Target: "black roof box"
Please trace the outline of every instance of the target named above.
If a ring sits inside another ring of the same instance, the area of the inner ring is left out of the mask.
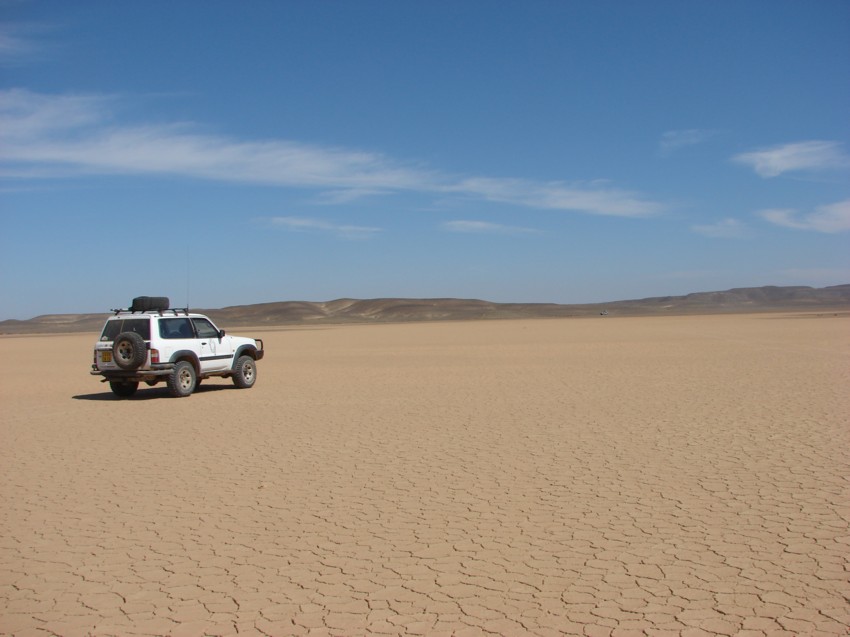
[[[163,311],[169,309],[170,302],[168,297],[155,297],[141,296],[133,299],[130,309],[133,312],[156,311]]]

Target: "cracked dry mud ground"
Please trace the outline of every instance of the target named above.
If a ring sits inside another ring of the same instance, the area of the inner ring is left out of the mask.
[[[268,352],[254,390],[236,390],[226,381],[210,380],[190,399],[169,399],[162,388],[142,389],[133,400],[117,401],[88,372],[94,335],[3,338],[0,433],[0,633],[18,635],[575,635],[594,636],[846,635],[850,617],[848,573],[850,498],[850,355],[847,318],[766,316],[624,318],[446,323],[245,331],[264,338]]]

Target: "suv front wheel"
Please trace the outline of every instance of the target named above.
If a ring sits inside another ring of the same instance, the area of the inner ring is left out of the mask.
[[[254,360],[251,356],[243,355],[238,358],[234,367],[233,382],[237,388],[251,388],[254,384],[256,380],[256,364]]]
[[[167,385],[172,396],[177,397],[185,397],[190,395],[194,390],[196,383],[196,373],[192,364],[187,361],[181,361],[176,364],[173,371],[168,377]]]

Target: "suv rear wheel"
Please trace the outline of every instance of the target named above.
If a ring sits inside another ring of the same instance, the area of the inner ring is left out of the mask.
[[[185,397],[190,395],[194,390],[196,383],[196,373],[192,364],[187,361],[179,361],[176,365],[173,371],[168,377],[167,385],[172,396],[177,397]]]
[[[117,397],[126,398],[132,396],[136,391],[139,384],[138,382],[110,381],[109,384],[112,391]]]

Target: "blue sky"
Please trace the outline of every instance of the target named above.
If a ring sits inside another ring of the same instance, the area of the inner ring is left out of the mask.
[[[843,0],[795,1],[359,1],[147,2],[0,0],[0,318],[28,318],[43,313],[96,312],[127,304],[134,295],[168,295],[177,306],[212,307],[284,300],[391,297],[464,297],[506,302],[585,303],[761,285],[830,285],[850,282],[850,81],[850,3]]]

